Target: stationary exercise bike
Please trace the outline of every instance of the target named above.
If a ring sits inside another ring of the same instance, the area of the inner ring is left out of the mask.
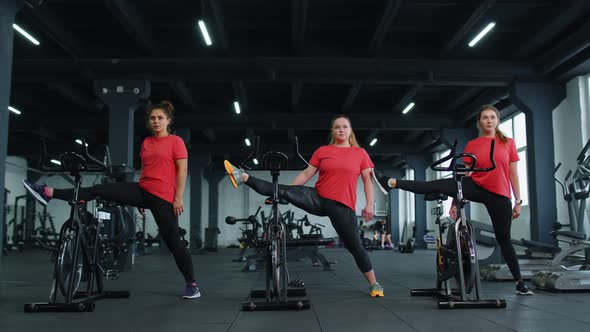
[[[246,311],[265,310],[283,310],[288,309],[301,310],[310,308],[310,301],[306,297],[306,291],[301,281],[290,281],[287,266],[287,227],[279,211],[278,180],[281,170],[303,170],[309,165],[299,153],[298,140],[296,136],[294,140],[294,158],[290,158],[283,152],[271,151],[264,154],[260,166],[254,166],[254,160],[258,153],[260,138],[256,137],[253,151],[245,161],[240,164],[241,168],[252,170],[266,170],[271,172],[273,187],[271,215],[265,229],[266,239],[264,244],[266,260],[266,290],[251,290],[249,299],[242,303],[242,310]],[[255,300],[261,297],[265,300]]]
[[[83,221],[85,211],[80,207],[84,203],[79,200],[79,191],[82,183],[81,176],[81,171],[92,172],[102,172],[107,168],[105,164],[88,154],[85,144],[83,144],[85,153],[84,157],[76,153],[71,152],[63,153],[59,158],[62,170],[71,174],[75,180],[73,199],[68,203],[71,207],[70,217],[61,228],[58,243],[57,259],[55,259],[53,281],[49,301],[45,303],[30,303],[24,305],[24,311],[29,313],[38,312],[92,312],[95,307],[94,301],[103,298],[127,298],[131,295],[129,291],[104,291],[103,278],[104,269],[100,266],[99,247],[100,226],[97,219]],[[86,291],[77,291],[84,276],[86,280]],[[63,302],[58,302],[57,297],[58,290],[63,296]],[[96,165],[88,167],[87,160],[91,161]]]
[[[452,147],[449,155],[435,162],[430,166],[433,171],[451,171],[456,182],[458,191],[455,200],[458,215],[456,221],[452,221],[447,224],[441,222],[440,217],[436,221],[438,225],[436,262],[437,274],[436,287],[432,289],[411,289],[411,296],[433,296],[438,298],[438,309],[490,308],[506,308],[506,302],[502,299],[481,299],[481,282],[473,227],[466,218],[464,209],[466,202],[463,196],[462,178],[472,172],[485,172],[493,170],[496,166],[493,155],[496,140],[491,140],[490,157],[491,167],[479,168],[475,167],[477,159],[473,154],[467,153],[455,154],[457,142]],[[443,234],[448,228],[447,241],[443,242]],[[455,280],[458,288],[452,288],[451,279]],[[439,166],[450,160],[449,167]]]

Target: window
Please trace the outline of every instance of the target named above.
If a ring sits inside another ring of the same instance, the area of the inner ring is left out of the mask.
[[[527,156],[526,151],[527,146],[526,125],[526,118],[524,113],[520,112],[515,115],[501,122],[499,127],[507,136],[514,139],[517,150],[520,160],[517,164],[518,166],[518,170],[520,189],[521,198],[523,201],[523,205],[528,205],[528,188],[527,165]],[[513,199],[514,199],[512,192],[511,194]]]

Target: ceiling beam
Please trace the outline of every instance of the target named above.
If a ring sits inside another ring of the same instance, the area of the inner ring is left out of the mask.
[[[202,13],[205,18],[213,27],[215,41],[214,42],[214,46],[220,49],[224,54],[229,55],[231,48],[225,29],[224,18],[224,13],[222,8],[220,2],[213,0],[201,0]],[[233,79],[232,82],[234,101],[238,101],[242,112],[246,111],[248,107],[248,99],[246,90],[244,80],[240,79]]]
[[[105,0],[106,5],[113,15],[123,27],[127,33],[140,47],[145,54],[153,55],[157,52],[156,39],[152,34],[148,33],[145,22],[143,22],[141,13],[134,4],[125,0]]]
[[[80,109],[86,111],[97,111],[102,110],[105,106],[104,102],[103,102],[95,96],[90,94],[85,90],[81,90],[81,89],[66,82],[55,82],[51,81],[44,84],[52,91],[57,93],[63,97],[71,103],[75,105]]]
[[[295,127],[299,130],[326,130],[326,126],[336,114],[311,110],[307,114],[284,112],[279,112],[271,106],[253,105],[252,109],[256,109],[257,113],[249,113],[238,116],[229,113],[226,107],[204,108],[199,113],[176,113],[175,121],[194,130],[210,129],[215,130],[231,130],[237,128],[247,128],[253,130],[284,130]],[[372,113],[364,107],[360,112],[349,114],[356,130],[372,130],[376,128],[383,130],[400,130],[404,131],[437,129],[454,125],[457,121],[449,115],[433,114],[422,114],[418,116],[405,116],[388,113]],[[86,114],[81,112],[76,114],[69,115],[65,118],[57,118],[50,115],[39,115],[36,120],[49,128],[56,130],[70,125],[75,126],[79,130],[89,130],[94,129],[108,121],[106,114]],[[11,129],[27,131],[31,124],[19,121],[11,122]],[[145,128],[145,123],[143,117],[135,117],[135,128]]]
[[[242,111],[246,110],[248,106],[248,102],[247,93],[245,85],[243,81],[234,81],[232,83],[234,94],[235,100],[239,101]]]
[[[445,105],[442,110],[443,114],[444,113],[455,110],[470,100],[474,98],[478,95],[481,94],[484,88],[480,87],[470,87],[457,95],[452,97]]]
[[[562,82],[567,82],[572,79],[572,78],[590,73],[590,48],[586,48],[583,55],[579,54],[576,60],[568,62],[566,66],[562,66],[558,71],[557,79]]]
[[[588,20],[580,26],[581,27],[563,39],[553,48],[541,56],[538,72],[541,75],[546,75],[558,67],[576,56],[590,46],[590,20]]]
[[[530,56],[541,47],[548,42],[557,38],[559,34],[564,32],[576,19],[588,11],[590,7],[590,1],[586,0],[577,0],[575,1],[560,1],[551,12],[558,14],[554,15],[553,14],[550,22],[546,22],[545,20],[539,21],[537,26],[529,32],[526,39],[514,53],[514,58],[524,58]]]
[[[209,128],[202,130],[203,135],[206,137],[209,142],[214,143],[217,141],[217,137],[215,131]]]
[[[399,101],[394,107],[391,111],[396,112],[400,111],[408,105],[419,91],[419,90],[423,88],[424,84],[422,82],[421,84],[417,84],[411,87],[406,93]]]
[[[349,88],[347,96],[342,106],[343,112],[348,112],[351,108],[361,88],[361,83],[362,82],[358,81],[352,84]]]
[[[303,49],[304,45],[304,39],[306,22],[308,6],[308,0],[290,0],[291,10],[291,49],[294,54],[300,54]]]
[[[485,91],[468,104],[460,108],[463,110],[457,118],[457,121],[461,121],[465,123],[472,121],[477,114],[481,106],[486,105],[494,105],[503,100],[509,97],[508,89],[503,88],[490,88]]]
[[[41,29],[73,59],[77,59],[85,54],[84,51],[86,48],[86,43],[73,32],[73,30],[65,26],[62,20],[46,5],[44,6],[38,6],[34,8],[28,7],[22,11],[28,14],[40,25]]]
[[[139,46],[143,53],[152,56],[157,55],[157,38],[149,31],[148,27],[141,18],[141,14],[135,5],[125,0],[105,0],[107,7],[118,20],[128,34],[135,42]],[[193,109],[196,109],[196,104],[190,91],[182,80],[171,80],[168,84],[183,103]]]
[[[419,137],[425,132],[423,131],[412,131],[408,133],[407,133],[404,138],[403,141],[405,143],[409,143],[415,140]]]
[[[391,0],[386,2],[386,6],[377,25],[376,29],[370,41],[368,49],[368,53],[373,56],[376,55],[380,47],[388,32],[391,25],[395,19],[399,11],[402,1],[400,0]]]
[[[482,19],[485,15],[488,10],[495,4],[495,0],[484,0],[478,5],[464,24],[454,34],[446,44],[445,44],[440,53],[440,56],[443,57],[447,56],[455,47],[458,43],[465,39],[465,36],[472,31],[471,31],[476,24],[480,24]]]
[[[17,82],[21,81],[58,80],[76,81],[79,76],[75,68],[79,64],[89,67],[95,75],[94,79],[146,79],[156,82],[182,79],[187,81],[200,82],[269,81],[269,71],[274,73],[272,80],[276,82],[291,82],[298,79],[303,83],[351,83],[361,81],[367,84],[413,84],[461,86],[508,86],[516,79],[530,81],[541,80],[531,65],[517,62],[477,60],[392,59],[336,58],[161,58],[117,59],[105,58],[101,59],[81,59],[75,62],[67,59],[33,59],[23,60],[15,59],[13,63],[13,80]]]
[[[174,92],[183,102],[187,106],[191,109],[191,112],[198,112],[199,110],[196,102],[193,96],[192,92],[184,81],[178,80],[169,82],[169,84],[172,88]]]
[[[296,112],[299,110],[299,106],[301,101],[302,89],[302,83],[297,81],[295,81],[291,83],[291,111]]]
[[[201,10],[204,18],[207,25],[212,26],[213,34],[211,37],[213,41],[213,46],[227,52],[230,50],[230,46],[228,40],[226,36],[224,21],[224,15],[219,1],[213,0],[201,0]]]
[[[412,145],[416,148],[415,152],[419,152],[425,150],[440,140],[440,133],[438,132],[426,132],[413,144]]]

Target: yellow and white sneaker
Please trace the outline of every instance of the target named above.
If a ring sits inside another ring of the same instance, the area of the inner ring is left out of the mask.
[[[380,284],[376,282],[376,283],[370,286],[370,296],[373,297],[384,297],[384,289]]]
[[[241,179],[241,175],[243,171],[231,164],[228,160],[224,160],[224,166],[227,173],[233,186],[236,188],[241,184],[243,183]]]

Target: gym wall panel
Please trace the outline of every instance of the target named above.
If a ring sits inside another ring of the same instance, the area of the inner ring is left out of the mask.
[[[561,168],[557,175],[560,180],[563,180],[568,170],[575,170],[577,164],[576,159],[582,148],[585,143],[583,131],[587,130],[587,123],[585,127],[583,119],[589,116],[582,111],[581,105],[582,95],[585,92],[582,90],[584,77],[577,77],[566,83],[566,99],[553,111],[554,141],[554,157],[556,163],[561,162],[562,164]],[[562,190],[559,184],[555,183],[556,189],[556,200],[558,221],[565,224],[569,224],[569,220],[567,204],[563,198]]]

